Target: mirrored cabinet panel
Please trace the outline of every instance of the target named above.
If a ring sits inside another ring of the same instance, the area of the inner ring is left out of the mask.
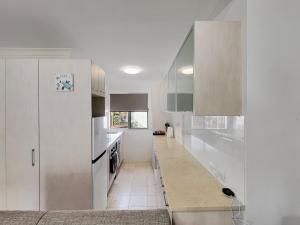
[[[176,63],[176,94],[177,96],[176,111],[193,111],[193,84],[194,64],[193,59],[194,47],[193,38],[194,32],[192,30],[187,37],[176,58],[175,65]]]
[[[176,71],[175,62],[174,62],[171,67],[168,73],[168,83],[167,100],[167,111],[173,112],[176,111]]]
[[[161,85],[162,90],[161,94],[162,92],[162,107],[163,111],[167,111],[167,99],[168,83],[168,75],[167,73],[164,77]]]

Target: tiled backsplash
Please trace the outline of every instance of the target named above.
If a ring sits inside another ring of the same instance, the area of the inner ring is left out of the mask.
[[[196,117],[192,116],[192,113],[173,113],[172,115],[175,137],[178,141],[184,145],[195,157],[204,166],[226,186],[232,188],[242,203],[244,201],[244,191],[245,183],[244,174],[245,162],[244,133],[244,117]]]

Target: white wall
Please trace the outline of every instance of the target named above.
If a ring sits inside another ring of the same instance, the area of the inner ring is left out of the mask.
[[[165,130],[165,126],[163,125],[167,122],[170,122],[172,119],[171,114],[164,112],[160,109],[162,109],[162,101],[163,101],[162,97],[163,95],[161,91],[162,91],[160,84],[160,82],[158,82],[151,86],[151,104],[152,124],[152,130]]]
[[[300,1],[294,0],[283,1],[279,0],[248,0],[247,5],[247,82],[248,87],[247,98],[246,131],[246,144],[247,148],[246,163],[247,203],[246,210],[249,221],[256,225],[300,225],[300,176],[299,172],[300,148],[300,56],[300,22]]]
[[[218,14],[215,19],[218,20],[241,20],[242,16],[243,18],[243,13],[241,9],[242,5],[246,2],[243,0],[233,0]]]
[[[9,58],[16,58],[20,57],[25,58],[70,58],[72,51],[72,49],[68,48],[2,48],[1,46],[0,51],[0,57]]]
[[[152,134],[152,120],[151,91],[151,87],[155,81],[149,81],[134,79],[134,77],[126,76],[122,79],[118,79],[112,78],[107,75],[106,94],[107,92],[106,101],[106,114],[109,118],[109,111],[110,105],[109,94],[114,93],[148,93],[148,100],[149,110],[148,121],[149,129],[121,129],[124,133],[123,139],[124,159],[125,162],[138,162],[151,161],[152,151],[152,145],[153,141]]]
[[[5,209],[6,205],[6,194],[5,189],[6,181],[5,177],[6,173],[5,162],[5,61],[2,59],[0,59],[0,211],[1,209]]]

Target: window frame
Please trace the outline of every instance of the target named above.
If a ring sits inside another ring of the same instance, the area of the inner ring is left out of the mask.
[[[110,129],[130,129],[145,130],[149,129],[149,111],[110,111]],[[128,124],[127,128],[122,128],[112,127],[112,113],[114,113],[115,112],[127,112],[128,114]],[[133,128],[131,125],[132,121],[131,120],[131,113],[133,112],[142,112],[147,113],[147,126],[146,128],[142,128],[141,126],[141,128],[135,127]]]

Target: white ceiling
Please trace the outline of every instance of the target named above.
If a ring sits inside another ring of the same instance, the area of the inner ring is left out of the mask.
[[[159,78],[166,73],[186,34],[195,20],[214,18],[231,0],[0,0],[0,47],[57,48],[72,48],[74,57],[90,57],[108,73],[113,79],[126,76],[120,71],[120,67],[127,65],[137,65],[144,68],[144,72],[136,78],[150,80]]]

